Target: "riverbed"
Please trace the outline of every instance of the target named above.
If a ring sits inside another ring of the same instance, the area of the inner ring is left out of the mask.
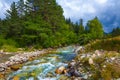
[[[23,65],[19,70],[11,72],[7,77],[7,80],[16,80],[14,79],[21,80],[59,80],[61,76],[60,74],[56,74],[55,71],[58,67],[62,66],[66,67],[68,66],[68,62],[75,58],[76,54],[74,52],[75,47],[73,46],[70,46],[66,47],[57,49],[57,53],[53,53],[42,56],[39,57],[32,61],[29,61],[23,64]]]

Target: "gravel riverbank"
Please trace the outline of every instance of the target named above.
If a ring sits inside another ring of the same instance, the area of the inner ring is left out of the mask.
[[[0,57],[1,55],[1,59],[3,59],[4,59],[4,56],[5,58],[5,60],[3,61],[1,60],[0,64],[0,79],[4,80],[4,78],[6,75],[8,73],[13,70],[13,71],[19,69],[22,65],[24,63],[31,60],[35,59],[36,57],[44,55],[49,53],[57,51],[54,49],[45,49],[41,50],[39,52],[39,50],[28,52],[21,52],[17,53],[5,52],[1,52]],[[8,56],[5,55],[10,55]]]

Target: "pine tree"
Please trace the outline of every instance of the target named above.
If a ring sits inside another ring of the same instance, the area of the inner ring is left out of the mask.
[[[83,23],[83,19],[80,19],[79,28],[79,34],[80,34],[84,33],[84,28]]]
[[[23,26],[20,25],[22,25],[20,21],[21,21],[17,10],[17,5],[14,1],[11,5],[10,10],[7,10],[7,12],[6,17],[7,17],[6,21],[7,25],[6,24],[7,32],[6,30],[7,34],[6,32],[6,38],[11,38],[15,39],[19,38],[22,32]]]
[[[23,17],[25,14],[25,5],[24,0],[21,0],[17,2],[17,9],[19,17]]]
[[[113,29],[111,33],[113,35],[111,36],[116,36],[120,35],[120,27],[117,27]]]
[[[17,3],[13,2],[10,7],[10,10],[7,10],[6,18],[11,20],[15,21],[19,18],[17,9],[16,4]]]

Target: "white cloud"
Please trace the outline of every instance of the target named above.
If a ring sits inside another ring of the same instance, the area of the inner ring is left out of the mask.
[[[10,4],[14,1],[19,1],[17,0],[0,0],[0,18],[5,18],[6,10],[8,10],[10,8]]]
[[[70,18],[69,17],[73,19],[74,20],[78,20],[80,18],[84,18],[86,20],[90,19],[94,16],[96,16],[103,11],[103,7],[105,11],[105,6],[109,5],[108,4],[108,0],[57,0],[57,2],[61,5],[64,10],[64,15],[66,18]]]
[[[107,25],[105,24],[111,24],[106,26],[116,25],[115,26],[117,25],[115,24],[119,25],[116,23],[120,23],[120,0],[57,0],[58,4],[60,4],[64,11],[64,15],[66,18],[70,18],[74,21],[76,21],[81,18],[85,19],[84,20],[84,22],[88,22],[86,21],[93,18],[96,16],[98,16],[101,21],[102,21],[105,26]],[[19,1],[17,0],[0,0],[0,17],[2,18],[6,16],[4,15],[7,9],[9,9],[9,7],[11,3],[11,2],[15,1]],[[110,30],[106,27],[104,27],[105,30]]]
[[[107,3],[108,0],[95,0],[96,2],[100,4],[104,4]]]
[[[8,8],[9,10],[9,4],[5,3],[4,1],[0,1],[0,16],[1,18],[5,17],[5,13]]]
[[[71,18],[73,22],[74,21],[79,21],[77,20],[81,18],[85,20],[83,21],[86,22],[91,19],[95,17],[96,16],[98,16],[101,21],[102,22],[104,26],[104,30],[107,32],[113,30],[111,29],[119,25],[120,25],[120,0],[58,0],[56,1],[60,4],[58,5],[61,5],[64,11],[64,16],[67,18]]]

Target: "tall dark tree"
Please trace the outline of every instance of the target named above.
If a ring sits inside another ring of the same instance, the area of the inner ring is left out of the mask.
[[[25,5],[24,0],[21,0],[17,2],[17,9],[19,17],[23,17],[25,14]]]
[[[84,33],[84,28],[83,23],[83,19],[80,19],[79,28],[79,32],[80,34]]]
[[[19,18],[18,14],[17,7],[15,2],[13,2],[10,7],[10,10],[7,10],[6,18],[11,20],[15,21],[17,21],[15,20]]]
[[[61,27],[62,29],[62,27],[65,22],[63,14],[63,10],[62,9],[56,2],[56,0],[28,0],[29,3],[33,5],[32,6],[33,13],[37,13],[36,16],[41,15],[42,19],[46,21],[46,22],[50,24],[51,27],[50,27],[54,33],[56,31],[54,30],[59,30]]]
[[[116,36],[120,35],[120,27],[116,27],[118,28],[114,28],[112,32],[111,31],[112,36]]]
[[[22,31],[22,27],[20,22],[20,18],[18,13],[17,6],[15,2],[13,2],[10,7],[10,10],[7,10],[7,15],[6,13],[7,17],[6,15],[7,19],[6,20],[7,24],[6,27],[8,28],[7,31],[6,38],[14,38],[15,39],[20,37]]]

